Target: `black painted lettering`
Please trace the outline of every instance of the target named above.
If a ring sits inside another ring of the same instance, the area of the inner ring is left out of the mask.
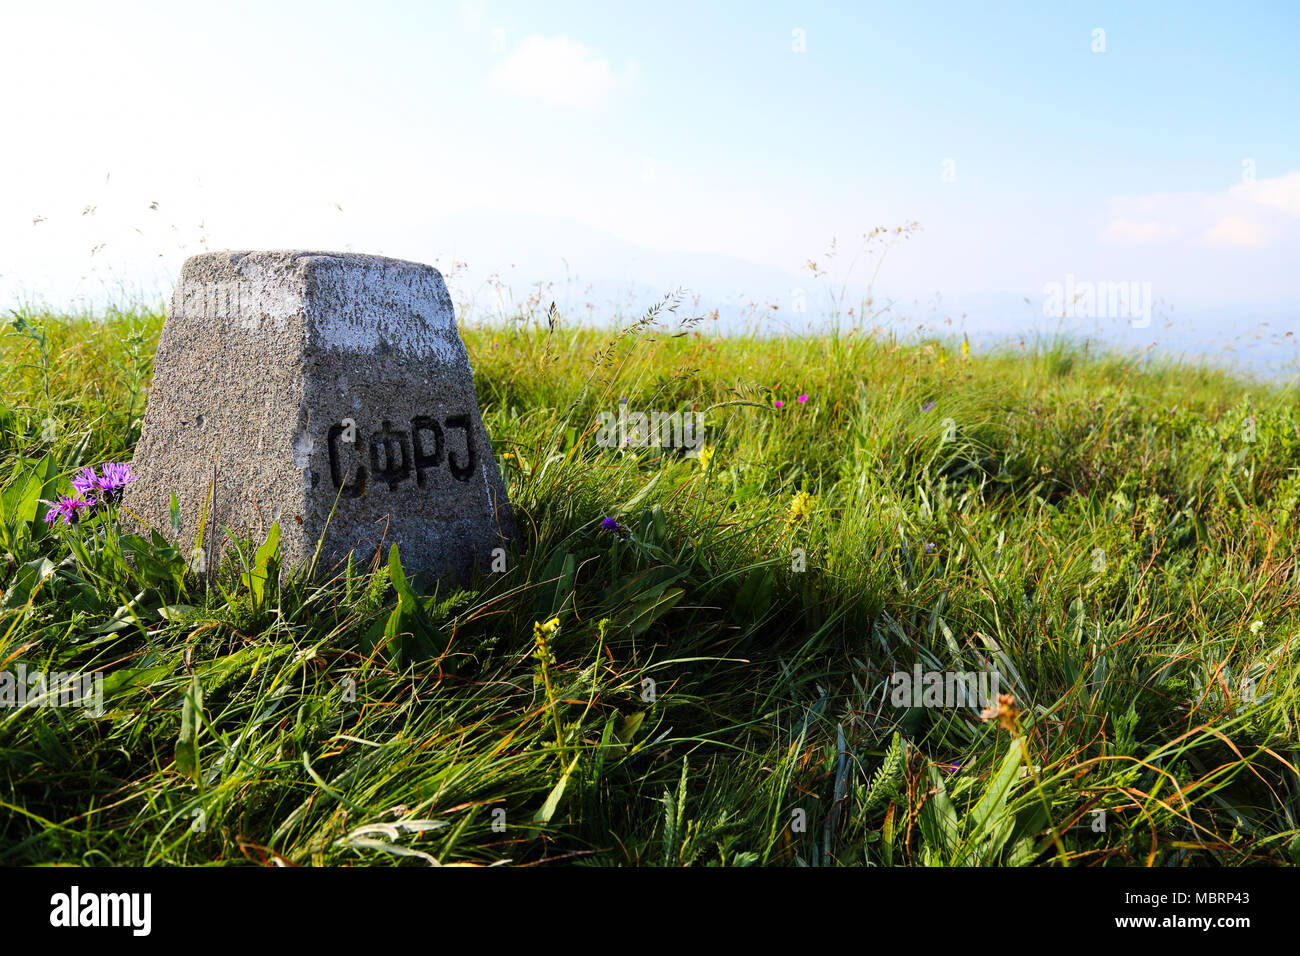
[[[390,491],[395,490],[400,483],[411,474],[412,460],[408,432],[394,430],[389,420],[384,420],[380,431],[375,433],[370,442],[370,464],[375,480],[388,483]]]
[[[448,430],[455,429],[464,430],[467,462],[462,465],[456,452],[449,449],[448,454],[448,463],[453,477],[462,482],[468,481],[475,471],[476,458],[473,438],[469,416],[464,413],[447,417],[445,424]]]
[[[344,479],[339,451],[339,438],[347,429],[341,424],[335,424],[328,430],[327,441],[330,473],[335,489],[344,488]],[[364,493],[367,479],[367,473],[364,465],[358,465],[356,471],[355,478],[349,481],[345,494],[350,497],[358,497]]]
[[[418,486],[424,487],[426,482],[425,470],[441,465],[443,454],[444,439],[442,429],[433,418],[426,416],[417,416],[411,419],[411,433],[414,456],[414,467]],[[429,451],[422,436],[425,433],[432,433],[433,449]]]

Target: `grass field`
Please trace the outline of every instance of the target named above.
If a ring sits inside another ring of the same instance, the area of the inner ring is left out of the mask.
[[[102,673],[103,708],[0,706],[0,863],[112,864],[1063,865],[1228,865],[1300,863],[1298,745],[1300,422],[1295,395],[1203,369],[1139,364],[1059,341],[970,357],[955,343],[899,344],[882,335],[847,330],[800,338],[719,338],[664,315],[612,330],[550,328],[545,321],[464,330],[482,408],[523,532],[505,568],[456,593],[409,581],[386,549],[371,564],[276,581],[274,549],[256,541],[210,580],[199,580],[166,542],[123,537],[110,516],[51,528],[42,516],[80,466],[129,460],[140,426],[161,316],[140,311],[94,322],[28,312],[12,316],[0,338],[0,671]],[[597,416],[626,399],[631,410],[705,412],[707,452],[598,445]],[[996,717],[969,702],[895,701],[893,674],[996,673],[1004,700]]]

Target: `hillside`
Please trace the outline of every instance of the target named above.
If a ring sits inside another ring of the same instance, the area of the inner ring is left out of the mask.
[[[1297,774],[1300,428],[1295,396],[1192,366],[1154,366],[1055,341],[969,357],[956,343],[905,345],[859,330],[797,338],[719,338],[664,314],[612,331],[533,323],[465,329],[481,409],[521,524],[520,550],[461,593],[409,579],[385,548],[368,565],[275,577],[273,549],[248,541],[244,559],[203,580],[166,541],[123,538],[109,514],[71,526],[46,524],[41,501],[65,493],[77,468],[131,460],[162,317],[144,312],[88,320],[26,313],[0,336],[0,656],[5,671],[102,673],[103,714],[62,707],[0,707],[0,863],[170,864],[267,863],[875,864],[1212,865],[1300,862],[1300,778]],[[699,448],[604,447],[599,421],[625,401],[629,412],[704,414]],[[963,699],[896,699],[901,680],[929,673],[997,676],[998,714]]]

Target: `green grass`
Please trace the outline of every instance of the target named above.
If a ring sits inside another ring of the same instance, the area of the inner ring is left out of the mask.
[[[1297,777],[1300,431],[1295,395],[1199,368],[1141,365],[1060,342],[966,359],[951,343],[904,344],[858,332],[778,339],[722,338],[636,322],[621,333],[529,325],[465,329],[481,406],[523,530],[505,573],[484,575],[459,594],[409,583],[385,550],[369,566],[265,580],[250,549],[205,584],[165,542],[123,539],[110,522],[47,529],[38,499],[54,497],[78,466],[130,458],[143,413],[159,315],[118,313],[98,323],[26,312],[4,329],[0,361],[0,665],[104,674],[105,709],[0,708],[0,863],[116,864],[476,864],[1232,865],[1300,862],[1300,781]],[[706,411],[712,458],[707,468],[677,451],[598,448],[595,419],[623,397],[632,409]],[[981,721],[977,707],[894,707],[888,678],[919,663],[928,671],[997,670],[1018,714]],[[796,493],[814,495],[809,516],[788,521]],[[560,625],[537,654],[535,626],[556,616]]]

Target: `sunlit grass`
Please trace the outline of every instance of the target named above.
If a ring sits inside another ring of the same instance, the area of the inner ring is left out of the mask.
[[[1296,759],[1300,419],[1294,393],[1241,383],[1220,372],[1091,355],[1064,341],[967,358],[956,341],[901,345],[884,335],[845,330],[802,338],[719,338],[662,316],[613,331],[530,323],[464,329],[488,431],[521,522],[521,543],[502,574],[485,574],[464,594],[407,583],[386,550],[369,566],[260,586],[254,552],[201,583],[167,545],[141,541],[131,560],[111,527],[46,528],[37,499],[54,497],[79,466],[129,458],[140,427],[159,315],[122,313],[94,323],[26,312],[1,340],[0,660],[7,669],[104,671],[106,712],[0,707],[0,863],[253,863],[916,864],[1170,865],[1300,861]],[[925,670],[998,672],[1016,719],[980,720],[979,708],[894,707],[889,676],[920,662]],[[679,449],[606,449],[595,443],[597,415],[626,400],[630,409],[705,412],[709,452],[702,463]]]

